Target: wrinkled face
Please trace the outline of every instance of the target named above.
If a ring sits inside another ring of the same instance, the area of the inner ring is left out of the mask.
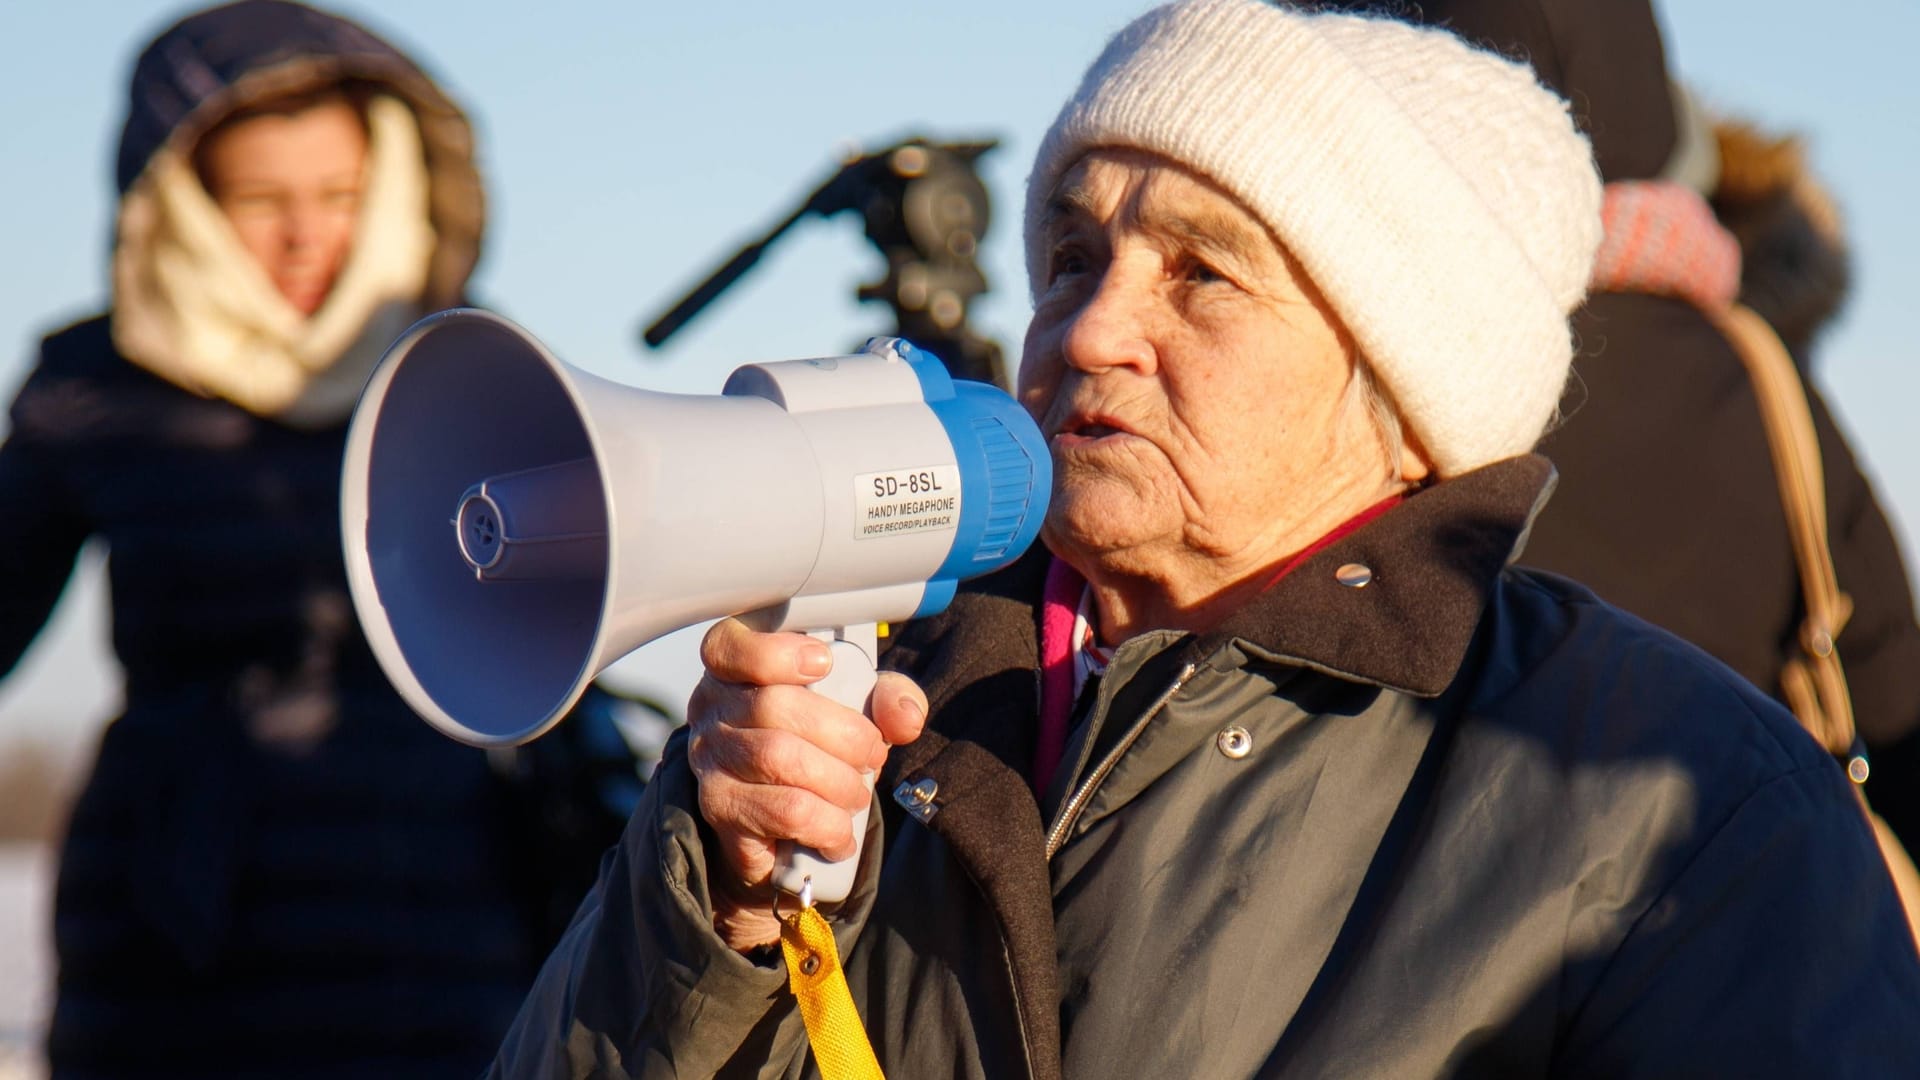
[[[210,135],[198,158],[209,194],[231,222],[244,247],[258,260],[282,295],[300,312],[310,316],[322,306],[349,254],[358,213],[367,148],[366,133],[359,113],[345,100],[327,100],[290,115],[266,114],[239,121]]]
[[[1043,226],[1044,277],[1025,343],[1018,395],[1049,438],[1055,465],[1054,498],[1044,534],[1051,549],[1090,576],[1098,569],[1165,579],[1198,562],[1232,580],[1283,559],[1401,487],[1364,396],[1349,392],[1355,361],[1350,342],[1309,280],[1258,219],[1213,183],[1165,159],[1136,151],[1091,152],[1064,175],[1050,199]]]

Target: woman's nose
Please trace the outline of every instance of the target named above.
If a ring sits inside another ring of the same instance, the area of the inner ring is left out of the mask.
[[[287,248],[292,251],[305,251],[317,246],[320,234],[320,214],[315,207],[293,204],[286,210],[282,226]]]
[[[1148,374],[1156,367],[1156,353],[1146,329],[1151,320],[1152,291],[1118,266],[1105,272],[1085,302],[1071,315],[1061,338],[1062,357],[1069,366],[1089,373],[1110,368],[1129,367]]]

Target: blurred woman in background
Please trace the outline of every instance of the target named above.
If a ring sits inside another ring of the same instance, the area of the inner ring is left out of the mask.
[[[48,1048],[56,1075],[468,1076],[483,1068],[523,993],[545,941],[516,860],[508,790],[482,752],[453,744],[413,716],[389,687],[362,638],[347,593],[336,514],[345,426],[367,374],[390,342],[422,314],[460,302],[480,250],[485,209],[469,120],[410,59],[352,22],[284,0],[245,0],[191,15],[159,36],[136,61],[119,159],[110,310],[48,336],[13,408],[0,473],[0,670],[10,670],[48,619],[84,542],[97,536],[109,548],[114,647],[126,673],[125,712],[108,727],[63,845],[55,906],[58,989]]]

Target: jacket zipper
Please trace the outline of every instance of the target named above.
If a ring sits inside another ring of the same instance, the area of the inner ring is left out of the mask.
[[[1197,664],[1187,663],[1168,689],[1161,694],[1099,763],[1095,769],[1065,803],[1046,840],[1045,857],[1049,862],[1063,844],[1066,834],[1095,790],[1117,764],[1119,759],[1137,739],[1148,724],[1183,687],[1197,669]]]

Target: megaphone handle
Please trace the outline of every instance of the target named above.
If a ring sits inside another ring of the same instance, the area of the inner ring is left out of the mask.
[[[839,862],[827,862],[815,850],[784,840],[777,847],[777,863],[772,880],[777,889],[798,896],[810,881],[812,899],[817,902],[840,902],[851,893],[859,862],[859,844],[864,840],[870,807],[861,808],[853,817],[852,826],[856,843],[855,854]],[[833,668],[826,677],[810,688],[857,712],[864,712],[876,679],[877,628],[875,623],[809,632],[829,644],[833,655]],[[873,772],[864,774],[870,791],[875,780]]]

